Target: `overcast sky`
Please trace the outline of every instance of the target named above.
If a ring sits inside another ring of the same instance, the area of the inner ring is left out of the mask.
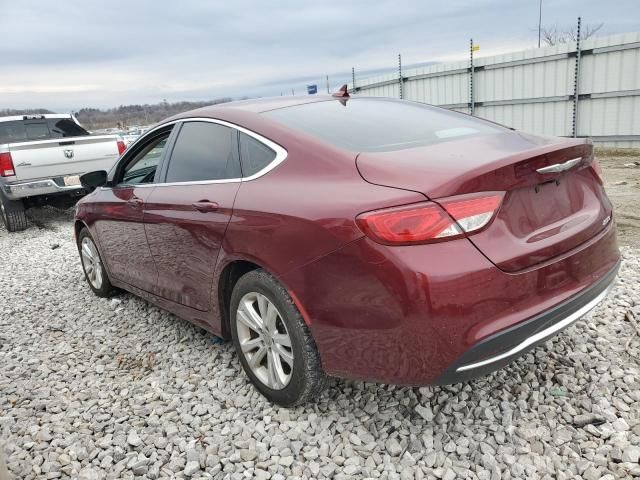
[[[152,1],[112,0],[18,1],[0,0],[2,23],[0,30],[0,108],[23,108],[40,107],[63,111],[89,106],[101,108],[133,103],[211,99],[223,96],[252,96],[302,92],[306,83],[317,83],[323,91],[327,73],[333,86],[349,77],[352,65],[359,71],[395,66],[398,52],[403,54],[403,64],[466,58],[470,36],[481,46],[481,56],[537,46],[538,0],[429,0],[287,1],[199,0]],[[543,24],[574,25],[579,14],[585,23],[605,23],[600,35],[640,30],[640,0],[543,0]]]

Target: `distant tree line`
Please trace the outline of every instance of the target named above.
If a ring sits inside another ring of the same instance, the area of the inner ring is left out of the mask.
[[[131,105],[122,105],[118,107],[104,110],[93,108],[83,108],[76,112],[76,117],[81,124],[91,130],[110,128],[127,128],[136,125],[149,125],[154,124],[168,117],[185,111],[216,104],[231,102],[231,98],[226,97],[207,101],[189,102],[185,101],[173,103],[169,103],[165,100],[157,104]]]
[[[45,114],[56,113],[46,109],[0,109],[0,117],[5,116],[28,115]]]
[[[118,107],[104,110],[95,108],[83,108],[75,112],[76,118],[86,129],[93,130],[111,128],[119,128],[124,129],[136,125],[150,125],[158,122],[167,117],[186,111],[205,106],[230,102],[233,98],[225,97],[207,101],[169,103],[165,100],[156,104],[132,105],[122,105]],[[28,115],[56,113],[46,109],[0,109],[0,116]]]

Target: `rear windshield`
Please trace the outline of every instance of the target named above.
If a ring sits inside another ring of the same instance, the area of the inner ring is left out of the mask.
[[[465,137],[505,132],[504,128],[479,119],[455,112],[418,103],[385,99],[363,99],[351,98],[344,105],[338,101],[329,101],[310,103],[263,112],[263,115],[283,123],[289,128],[307,133],[338,147],[357,152],[375,152],[399,150],[433,144]]]
[[[85,129],[69,118],[49,118],[47,119],[37,119],[17,120],[0,122],[0,144],[13,143],[28,141],[83,136],[90,135]]]

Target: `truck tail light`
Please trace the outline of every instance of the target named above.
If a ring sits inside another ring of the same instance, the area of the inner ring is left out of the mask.
[[[119,155],[122,155],[126,149],[126,145],[125,145],[124,141],[120,140],[117,141],[117,146]]]
[[[0,176],[3,177],[15,176],[15,170],[10,152],[4,152],[0,154]]]
[[[486,227],[495,216],[503,200],[504,192],[483,192],[479,194],[464,195],[440,199],[436,202],[431,201],[363,213],[356,218],[357,223],[364,233],[378,243],[390,245],[405,245],[438,242],[462,237],[467,234],[476,232]]]

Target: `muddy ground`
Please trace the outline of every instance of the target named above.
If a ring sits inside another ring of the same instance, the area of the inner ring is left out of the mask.
[[[640,247],[640,149],[596,149],[596,156],[603,170],[607,192],[614,205],[618,232],[618,237],[620,245],[636,247]]]

